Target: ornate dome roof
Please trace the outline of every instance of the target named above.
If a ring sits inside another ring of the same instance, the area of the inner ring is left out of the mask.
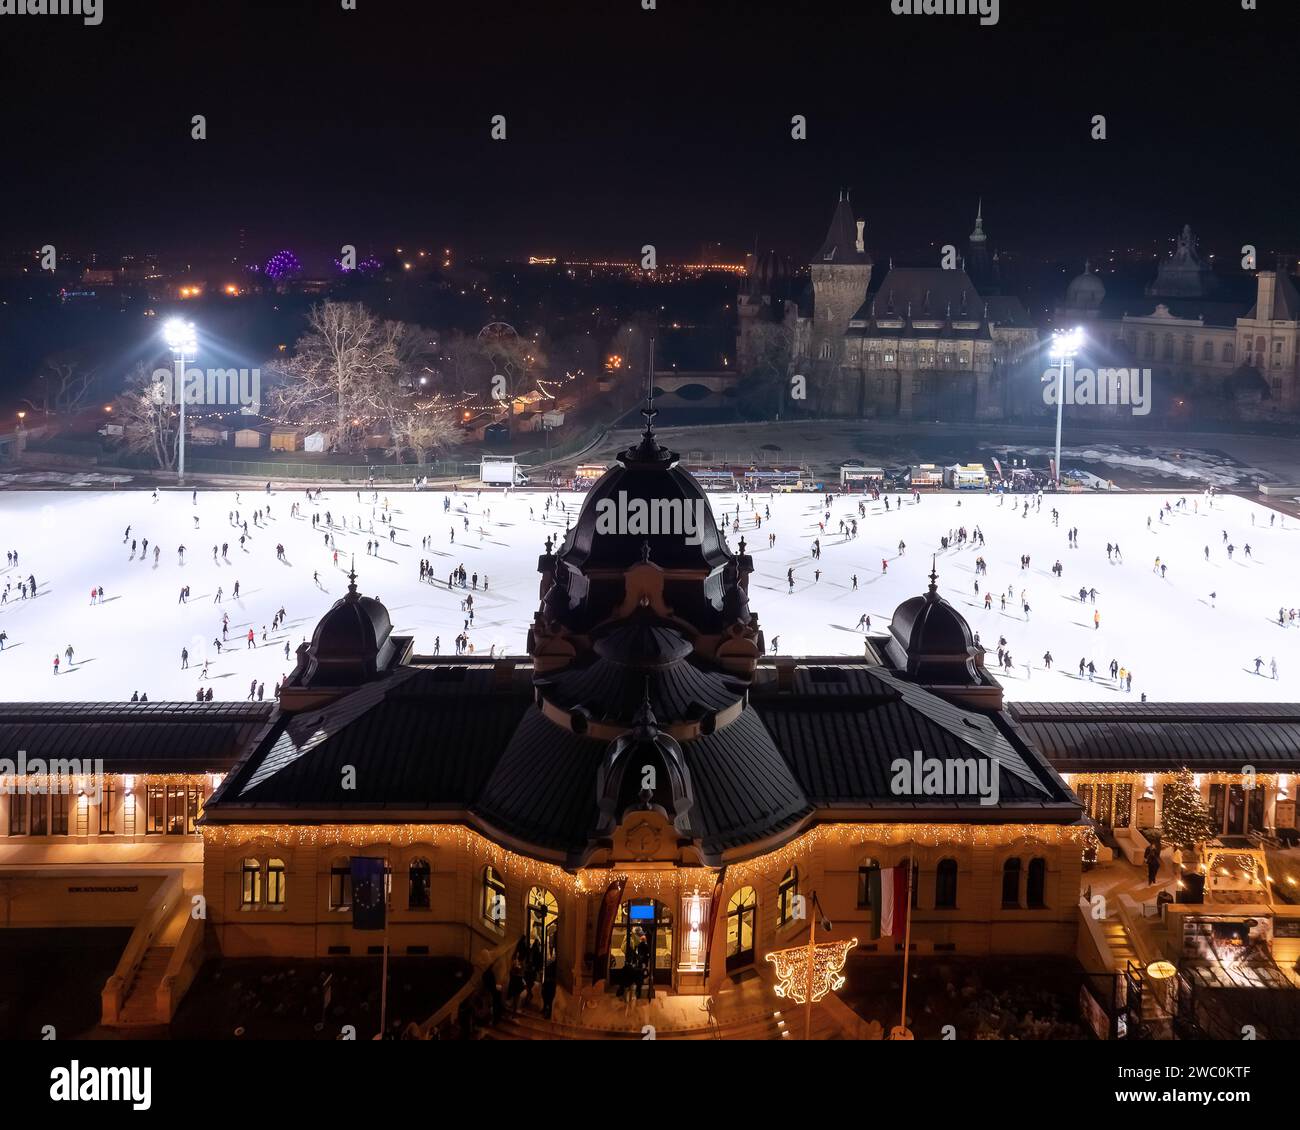
[[[1101,305],[1106,293],[1105,286],[1097,276],[1090,273],[1090,263],[1085,265],[1085,271],[1071,281],[1067,290],[1065,305],[1072,309],[1096,309]]]
[[[659,445],[649,424],[639,444],[619,454],[617,462],[591,487],[576,522],[558,555],[563,563],[581,572],[609,569],[621,570],[646,560],[666,569],[689,569],[710,572],[731,560],[704,492],[691,474],[679,467],[679,455]],[[654,409],[644,409],[648,419],[654,415]]]
[[[317,625],[310,646],[310,662],[307,674],[307,685],[339,686],[364,681],[385,668],[395,649],[390,639],[392,630],[391,619],[385,606],[379,600],[359,595],[355,572],[349,574],[348,593],[333,605]]]
[[[890,628],[895,659],[905,668],[909,677],[921,682],[950,685],[973,684],[979,681],[974,662],[976,649],[970,628],[959,612],[937,594],[937,574],[932,570],[931,583],[926,594],[907,599],[895,609]]]

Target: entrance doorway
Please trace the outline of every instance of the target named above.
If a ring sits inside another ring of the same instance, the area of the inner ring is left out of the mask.
[[[612,992],[624,983],[623,971],[639,945],[644,941],[653,955],[651,965],[656,986],[671,986],[673,958],[673,923],[671,911],[668,906],[653,899],[634,899],[623,902],[619,907],[613,928],[610,953],[610,972],[608,984]]]
[[[1217,783],[1210,785],[1210,808],[1214,827],[1218,835],[1241,836],[1250,831],[1262,831],[1264,827],[1264,789],[1260,787],[1248,790],[1237,784],[1228,785]]]
[[[559,909],[557,899],[547,888],[535,887],[529,891],[527,903],[527,933],[530,952],[536,944],[540,946],[543,957],[543,972],[556,960]]]

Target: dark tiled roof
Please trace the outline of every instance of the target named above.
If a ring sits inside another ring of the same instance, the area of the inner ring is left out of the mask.
[[[631,669],[607,662],[598,661],[568,668],[536,681],[547,699],[565,710],[586,706],[594,720],[631,720],[641,702],[648,683],[650,705],[657,718],[693,721],[736,702],[743,694],[744,682],[721,671],[710,670],[684,659],[664,668],[648,670],[638,675],[628,675]]]
[[[321,710],[308,710],[280,723],[238,773],[228,778],[213,805],[324,806],[352,805],[381,808],[464,808],[477,796],[532,698],[527,689],[496,690],[492,667],[447,665],[404,669],[387,679],[365,686]],[[355,789],[343,789],[343,767],[355,768]]]
[[[857,227],[851,204],[842,196],[834,212],[826,237],[813,259],[813,264],[865,264],[870,260],[865,252],[857,252]]]
[[[518,838],[551,850],[574,851],[585,845],[597,818],[595,783],[597,768],[609,747],[606,742],[577,735],[550,722],[538,709],[526,712],[501,755],[473,810],[492,826]]]
[[[845,664],[798,668],[791,693],[774,693],[770,681],[752,695],[753,704],[795,771],[809,800],[817,806],[902,808],[914,803],[901,801],[891,788],[892,762],[917,750],[932,759],[989,759],[999,766],[998,785],[1001,801],[1036,806],[1071,805],[1068,794],[1043,763],[986,715],[964,710],[878,668]],[[979,805],[977,800],[966,797],[928,797],[920,806]]]
[[[684,745],[692,778],[704,846],[707,851],[720,851],[779,833],[813,810],[804,792],[758,712],[749,707],[733,723],[717,733],[700,738]]]
[[[1014,704],[1008,711],[1017,729],[1061,772],[1120,770],[1155,770],[1163,767],[1252,765],[1300,771],[1300,704],[1157,703],[1114,705],[1091,703]]]
[[[152,702],[148,703],[0,703],[0,756],[13,759],[21,749],[29,759],[76,759],[84,762],[102,759],[106,773],[185,772],[225,772],[233,766],[269,722],[275,703],[190,703]]]
[[[596,770],[609,751],[609,743],[569,733],[535,710],[526,714],[472,811],[490,825],[532,844],[577,855],[584,849],[597,823]],[[723,731],[682,744],[697,805],[693,818],[704,850],[710,854],[772,835],[812,811],[792,773],[756,714],[749,709]]]
[[[895,267],[887,272],[856,316],[858,320],[870,318],[873,300],[877,318],[886,317],[892,305],[893,313],[900,317],[907,316],[910,303],[913,319],[934,318],[944,318],[950,306],[952,319],[961,320],[963,306],[969,319],[982,318],[984,302],[965,270],[947,270],[936,268]]]
[[[309,710],[278,723],[227,781],[207,809],[208,820],[239,818],[245,806],[399,814],[418,810],[441,811],[543,852],[562,854],[572,866],[584,860],[599,822],[597,770],[611,754],[611,743],[573,732],[547,718],[533,702],[532,669],[522,663],[504,688],[493,666],[450,663],[402,669],[319,710]],[[928,817],[970,819],[978,798],[966,795],[901,802],[891,789],[892,762],[919,749],[928,757],[996,762],[1002,810],[1032,808],[1045,819],[1073,820],[1079,809],[1048,765],[999,717],[962,709],[863,661],[828,661],[802,664],[788,690],[779,690],[776,669],[764,665],[750,690],[751,701],[729,725],[680,744],[695,801],[690,823],[706,858],[781,836],[815,815],[817,809],[924,809]],[[561,687],[626,718],[645,692],[648,676],[666,721],[681,719],[717,698],[735,703],[739,691],[732,678],[675,658],[648,671],[607,660],[540,680],[542,693],[554,701]],[[355,789],[341,787],[346,766],[355,769]],[[651,657],[677,655],[670,645]],[[995,820],[1000,809],[978,806]]]
[[[991,295],[983,300],[986,305],[988,321],[999,326],[1015,328],[1033,328],[1033,322],[1029,314],[1019,299],[1015,296]]]

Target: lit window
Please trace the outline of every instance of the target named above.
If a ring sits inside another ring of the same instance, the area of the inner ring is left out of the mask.
[[[241,867],[241,909],[250,909],[260,904],[262,893],[262,870],[259,861],[254,858],[244,858]]]
[[[482,917],[498,931],[504,931],[506,924],[506,890],[504,881],[491,865],[484,867],[483,876],[482,901]]]
[[[741,887],[728,900],[726,958],[728,971],[753,961],[755,943],[756,895],[752,887]]]
[[[798,895],[799,876],[797,867],[791,867],[782,878],[778,886],[778,926],[784,926],[793,920],[794,914],[795,900]]]
[[[329,906],[330,910],[345,911],[350,909],[352,897],[351,867],[349,859],[340,857],[335,859],[331,864]]]
[[[286,887],[286,869],[284,861],[278,858],[271,858],[267,865],[266,888],[266,903],[270,906],[282,907],[285,903]]]

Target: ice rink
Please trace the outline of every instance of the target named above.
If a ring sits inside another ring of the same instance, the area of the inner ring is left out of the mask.
[[[411,493],[325,492],[314,502],[299,490],[235,491],[166,492],[124,491],[0,492],[0,553],[18,552],[18,564],[0,572],[0,591],[11,585],[0,611],[0,700],[126,700],[137,690],[152,700],[193,700],[198,688],[211,684],[215,699],[244,700],[254,679],[265,684],[265,697],[294,664],[283,648],[297,646],[344,591],[354,553],[361,591],[386,603],[398,633],[415,635],[417,653],[450,655],[464,623],[462,590],[447,591],[447,575],[459,564],[480,578],[469,637],[477,654],[521,654],[538,597],[536,561],[548,533],[564,532],[566,518],[542,493]],[[870,501],[859,519],[860,495],[836,498],[824,533],[822,495],[710,496],[734,550],[739,538],[730,528],[740,501],[740,530],[756,563],[749,598],[767,636],[784,654],[860,655],[864,612],[879,633],[900,601],[925,591],[932,553],[938,553],[939,591],[964,614],[991,654],[1005,636],[1014,667],[1002,677],[1010,700],[1101,700],[1294,701],[1300,672],[1300,628],[1278,625],[1278,609],[1300,606],[1300,527],[1244,499],[1200,494],[1048,496],[1024,516],[1025,498],[978,495],[905,498],[901,509]],[[940,548],[940,539],[961,526],[982,529],[986,545]],[[1134,672],[1128,694],[1108,676],[1112,659]],[[839,520],[858,518],[859,537],[850,540],[839,533]],[[436,584],[419,582],[418,561],[431,560]],[[1096,664],[1096,681],[1078,675],[1080,658]],[[223,612],[230,614],[228,640],[217,654]],[[37,595],[23,600],[18,587],[34,575]],[[338,555],[324,543],[328,510]],[[582,496],[560,495],[574,518]],[[287,614],[283,629],[269,628],[280,606]],[[767,506],[772,517],[755,530],[754,516]],[[242,548],[234,510],[250,532]],[[387,498],[395,538],[381,520]],[[91,586],[104,588],[104,602],[91,604]],[[988,575],[976,577],[975,560],[983,555]],[[254,525],[254,511],[270,507],[270,517]],[[1162,505],[1188,502],[1159,520]],[[810,554],[816,537],[824,550],[819,563]],[[1107,559],[1108,540],[1124,554]],[[1097,593],[1079,602],[1080,586]]]

